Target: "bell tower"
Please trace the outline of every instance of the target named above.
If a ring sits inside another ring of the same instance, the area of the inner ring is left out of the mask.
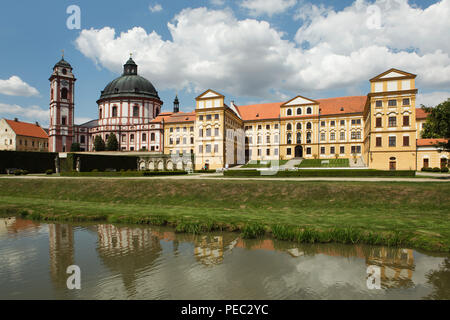
[[[74,101],[75,83],[76,79],[73,74],[71,65],[66,61],[64,59],[64,51],[62,57],[62,58],[53,68],[53,73],[49,79],[50,83],[50,114],[49,137],[49,152],[68,152],[74,140]]]

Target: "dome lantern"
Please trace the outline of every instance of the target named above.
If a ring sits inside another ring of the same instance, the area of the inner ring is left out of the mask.
[[[130,52],[130,57],[123,67],[124,67],[123,74],[124,75],[137,75],[137,65],[132,58],[132,54]]]

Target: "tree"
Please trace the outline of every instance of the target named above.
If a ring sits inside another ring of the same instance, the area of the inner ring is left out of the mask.
[[[118,141],[116,135],[112,133],[113,134],[110,134],[107,140],[106,145],[106,150],[109,151],[117,151],[119,146],[118,145]]]
[[[450,99],[446,101],[441,103],[435,107],[427,107],[423,105],[421,107],[428,115],[422,134],[422,138],[450,138]],[[439,143],[439,147],[443,148],[445,150],[450,151],[450,140],[445,143]]]
[[[76,143],[72,143],[70,150],[72,152],[79,152],[81,150],[80,145],[81,144],[74,142]]]
[[[104,151],[105,149],[105,143],[101,136],[97,135],[94,140],[94,150],[97,151]]]

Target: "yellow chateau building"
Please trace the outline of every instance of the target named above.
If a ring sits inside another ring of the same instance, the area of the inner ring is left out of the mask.
[[[426,120],[426,115],[420,108],[416,108],[416,95],[418,90],[415,86],[416,75],[395,69],[391,69],[370,80],[371,90],[367,96],[354,96],[323,99],[312,99],[300,95],[284,102],[238,106],[233,101],[226,105],[224,96],[213,90],[207,90],[196,98],[195,111],[187,113],[178,111],[178,98],[174,103],[174,112],[161,113],[150,122],[161,125],[163,136],[163,154],[180,155],[195,154],[195,169],[219,169],[255,160],[327,159],[342,158],[355,159],[361,166],[383,170],[419,170],[423,167],[439,167],[448,164],[449,153],[439,151],[434,145],[437,140],[421,139],[420,133]]]

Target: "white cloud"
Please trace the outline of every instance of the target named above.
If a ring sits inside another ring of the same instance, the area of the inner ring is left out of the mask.
[[[17,117],[21,120],[28,121],[38,121],[42,124],[47,125],[49,121],[49,109],[41,109],[39,106],[33,105],[29,107],[24,107],[14,104],[15,105],[0,103],[0,117],[11,118]]]
[[[440,32],[450,20],[442,19],[443,13],[450,11],[450,0],[444,0],[425,9],[413,8],[404,0],[378,2],[391,4],[391,9],[396,15],[386,12],[383,32],[368,30],[364,22],[369,2],[358,0],[351,6],[337,13],[328,8],[311,6],[297,17],[306,21],[296,34],[295,42],[284,38],[284,34],[273,28],[268,22],[251,19],[238,20],[230,9],[216,10],[201,8],[182,10],[168,26],[172,39],[164,40],[154,31],[148,33],[139,26],[117,35],[113,28],[83,30],[76,41],[77,48],[98,65],[119,73],[130,51],[135,53],[134,57],[142,74],[153,82],[157,89],[186,89],[198,92],[210,88],[239,97],[256,97],[261,100],[279,99],[282,93],[300,94],[306,92],[315,94],[322,90],[352,89],[368,83],[369,79],[393,67],[417,74],[418,88],[432,88],[437,91],[450,86],[450,49],[446,33]],[[413,26],[413,35],[404,25],[403,19],[410,21],[409,14],[416,17],[415,23],[420,25],[420,30]],[[435,26],[427,21],[437,21]]]
[[[152,13],[157,12],[159,12],[163,10],[162,6],[159,4],[154,4],[156,5],[151,6],[153,5],[149,5],[149,9]]]
[[[225,0],[210,0],[210,3],[216,6],[223,6],[225,4]]]
[[[27,97],[32,96],[38,96],[39,94],[38,90],[24,82],[20,77],[16,76],[11,76],[9,79],[5,80],[0,79],[0,94],[15,96],[23,96]]]
[[[423,104],[424,105],[430,107],[434,107],[450,98],[450,92],[446,91],[448,92],[437,92],[427,93],[421,94],[420,92],[417,96],[416,101],[416,106],[419,107]]]
[[[240,4],[241,7],[247,9],[252,16],[259,16],[266,15],[271,16],[275,14],[283,13],[288,9],[296,5],[297,0],[243,0]]]

